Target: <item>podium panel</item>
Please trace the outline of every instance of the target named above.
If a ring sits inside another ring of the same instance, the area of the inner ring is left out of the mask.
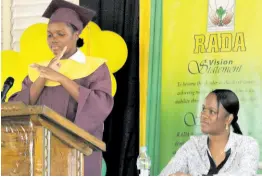
[[[92,154],[93,151],[105,151],[105,144],[93,136],[78,127],[70,121],[44,106],[27,106],[20,102],[16,103],[6,103],[2,104],[1,113],[2,113],[1,120],[1,175],[6,176],[84,176],[84,155],[88,156]]]

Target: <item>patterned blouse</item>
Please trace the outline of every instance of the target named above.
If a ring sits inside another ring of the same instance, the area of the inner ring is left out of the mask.
[[[212,168],[212,164],[210,160],[211,154],[208,147],[208,135],[203,135],[201,136],[193,136],[181,147],[163,170],[160,175],[165,176],[178,172],[182,172],[193,176],[206,175],[210,173],[210,169]],[[247,176],[256,175],[258,170],[259,164],[259,147],[257,141],[251,137],[236,134],[231,132],[226,146],[224,150],[226,152],[230,152],[226,161],[223,165],[221,169],[217,172],[217,175],[227,176],[228,175],[236,175],[238,176],[243,175]]]

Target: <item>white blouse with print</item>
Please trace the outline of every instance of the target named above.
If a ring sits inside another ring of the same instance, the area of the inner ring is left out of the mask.
[[[201,175],[206,175],[210,169],[210,163],[207,152],[212,157],[207,144],[208,135],[203,135],[201,136],[193,136],[181,147],[163,170],[160,175],[165,176],[178,172],[182,172],[187,174],[196,176]],[[259,163],[259,147],[257,142],[254,138],[247,136],[239,135],[231,132],[226,146],[224,150],[226,152],[231,148],[231,153],[229,157],[224,165],[220,170],[217,175],[224,175],[222,176],[231,175],[238,175],[236,176],[245,175],[249,176],[252,175],[256,175],[258,169]]]

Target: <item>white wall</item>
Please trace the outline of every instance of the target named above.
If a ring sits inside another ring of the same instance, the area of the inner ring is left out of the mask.
[[[26,28],[33,24],[38,23],[44,22],[47,23],[48,19],[41,17],[46,8],[52,0],[2,0],[1,3],[1,12],[2,16],[1,25],[1,43],[2,45],[1,50],[6,50],[11,49],[17,51],[19,51],[19,42],[21,35]],[[79,4],[79,0],[66,0],[77,4]]]
[[[1,49],[4,50],[10,49],[10,43],[11,37],[10,33],[11,21],[10,23],[11,15],[11,0],[2,0],[1,3]]]

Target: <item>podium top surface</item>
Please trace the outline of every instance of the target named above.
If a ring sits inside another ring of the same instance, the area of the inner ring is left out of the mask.
[[[22,102],[10,102],[6,103],[1,104],[1,116],[2,120],[1,121],[5,119],[6,118],[10,118],[15,119],[20,117],[18,116],[23,116],[38,115],[42,117],[46,120],[53,123],[56,127],[61,127],[65,130],[81,138],[85,141],[91,144],[95,147],[94,148],[99,150],[104,151],[106,150],[106,146],[104,142],[98,139],[84,130],[80,128],[75,124],[57,113],[51,109],[46,106],[40,105],[26,105]]]

